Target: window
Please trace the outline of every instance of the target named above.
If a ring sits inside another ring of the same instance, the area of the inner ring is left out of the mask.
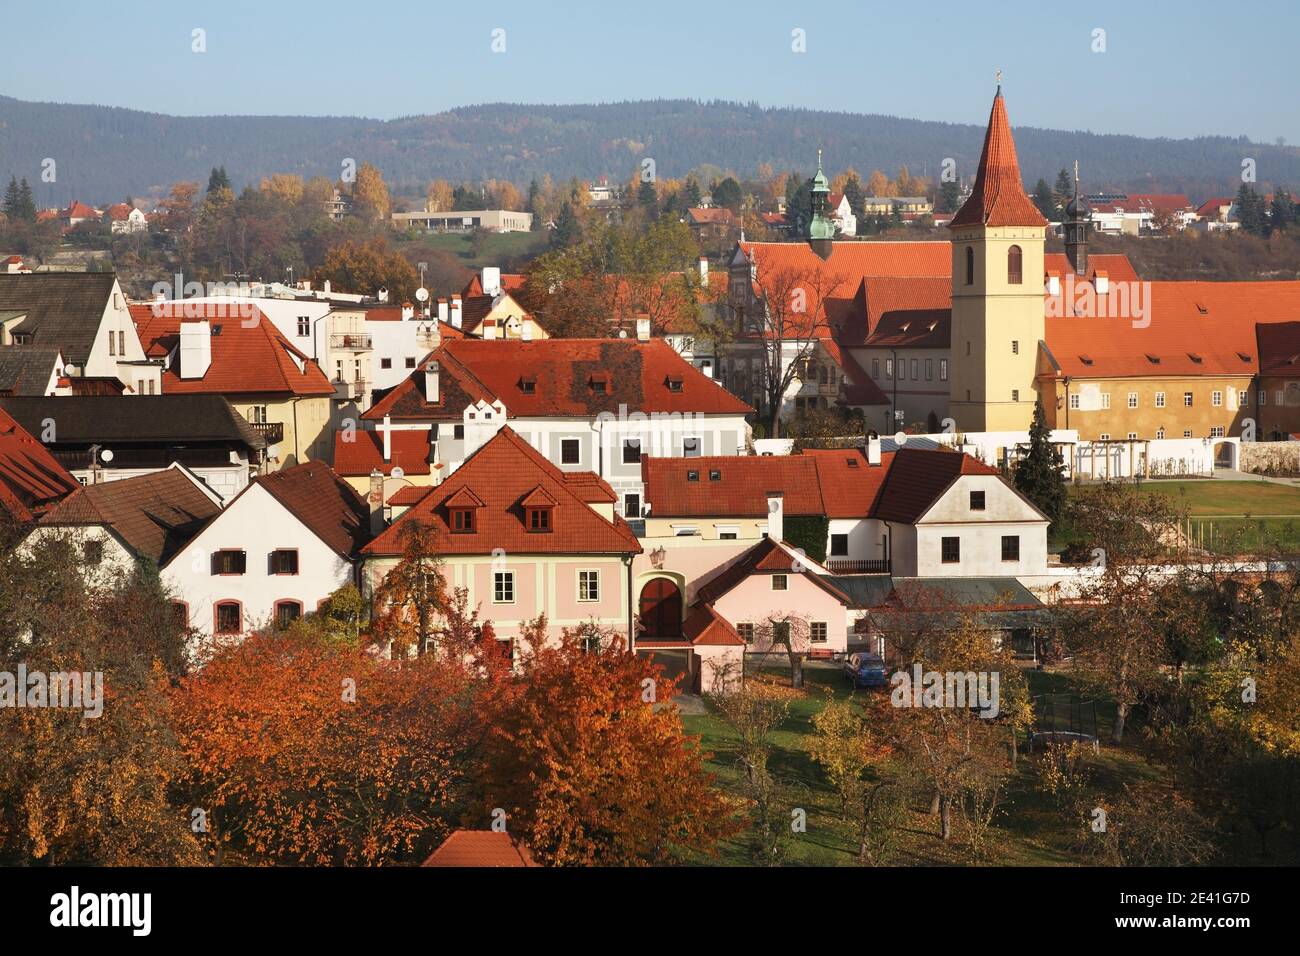
[[[1011,352],[1014,356],[1019,354],[1019,344],[1018,340],[1012,340],[1011,345]]]
[[[118,352],[120,356],[125,356],[125,342],[124,331],[118,331]]]
[[[1267,393],[1265,389],[1258,389],[1258,404],[1261,406],[1265,406],[1267,403]]]
[[[754,624],[746,622],[737,625],[737,630],[738,634],[746,644],[753,644],[754,640]]]
[[[550,512],[550,508],[529,508],[527,517],[528,529],[531,532],[545,533],[551,531]]]
[[[1165,392],[1161,391],[1156,393],[1154,403],[1156,408],[1162,408],[1166,407],[1166,396]]]
[[[1242,388],[1239,393],[1239,404],[1241,408],[1245,408],[1249,407],[1249,393],[1248,388]]]
[[[968,246],[965,250],[965,285],[972,285],[974,274],[974,251],[972,247]]]
[[[1021,248],[1017,245],[1012,245],[1008,252],[1008,284],[1022,284],[1023,278],[1023,258]]]
[[[898,380],[906,380],[907,376],[907,364],[905,359],[898,361],[896,371]]]
[[[519,383],[521,392],[525,394],[535,394],[536,387],[536,383],[535,379],[529,378],[522,378]]]
[[[1183,433],[1183,438],[1189,439],[1193,437],[1192,429],[1185,429]]]
[[[1069,408],[1076,410],[1080,408],[1080,398],[1079,394],[1075,393],[1069,395]]]
[[[773,574],[771,581],[771,589],[775,591],[783,591],[788,590],[788,577],[784,574]]]
[[[959,563],[960,559],[960,541],[959,537],[953,536],[946,536],[941,539],[941,559],[943,563]]]
[[[493,599],[494,603],[514,603],[515,599],[514,578],[514,572],[507,571],[494,572],[494,584]]]
[[[472,533],[474,530],[474,511],[470,508],[455,508],[450,511],[452,522],[452,529],[453,533]]]
[[[1193,407],[1193,392],[1185,392],[1183,397],[1184,407]]]
[[[1018,402],[1020,399],[1020,394],[1018,389],[1013,389],[1011,393],[1011,400],[1014,402]]]
[[[720,469],[709,469],[709,481],[716,482],[721,480],[721,473]]]
[[[1013,535],[1005,535],[1001,537],[1001,555],[1003,561],[1019,561],[1020,557],[1020,541],[1019,536]]]
[[[893,369],[894,364],[892,358],[888,358],[885,362],[886,376],[885,374],[886,379],[892,379],[894,374]]]
[[[1225,433],[1224,426],[1212,426],[1210,432],[1210,437],[1215,438],[1224,437]]]
[[[299,571],[299,553],[297,549],[277,549],[269,553],[269,573],[275,575],[297,575]]]
[[[268,408],[264,405],[259,406],[250,406],[249,413],[249,422],[256,424],[268,424]]]
[[[114,356],[116,355],[115,342],[115,337],[114,332],[110,329],[108,337],[109,355]]]
[[[828,638],[828,624],[825,622],[811,622],[810,627],[810,643],[815,644],[827,643]]]
[[[306,316],[297,316],[297,335],[300,337],[308,337],[310,334],[310,319]]]
[[[405,367],[408,369],[414,369],[416,366],[416,359],[413,357],[407,357],[405,360]]]
[[[1212,407],[1222,407],[1223,393],[1219,390],[1213,390],[1211,396],[1211,401]]]
[[[622,447],[622,462],[625,464],[634,464],[639,463],[641,452],[641,441],[638,437],[629,439],[624,439]]]
[[[1101,405],[1102,409],[1109,409],[1111,406],[1110,397],[1110,393],[1101,393]]]
[[[917,359],[910,359],[910,378],[914,381],[918,379],[919,364]]]
[[[276,629],[285,630],[296,620],[302,616],[302,604],[296,601],[284,600],[276,603],[274,609],[274,620]]]
[[[580,570],[578,574],[578,601],[583,602],[595,602],[600,600],[599,570]]]
[[[580,440],[576,438],[567,438],[561,440],[561,463],[565,465],[576,465],[580,463],[581,457],[581,449]]]
[[[971,510],[981,511],[986,509],[986,491],[971,491],[969,497]]]
[[[104,544],[103,539],[96,538],[84,541],[82,547],[84,565],[92,567],[98,566],[102,562],[104,554]]]
[[[212,554],[211,563],[211,574],[216,575],[243,575],[246,570],[246,553],[242,550],[226,549],[216,551]]]
[[[1137,393],[1131,392],[1127,396],[1127,407],[1130,409],[1134,409],[1138,408],[1138,397]]]
[[[1103,432],[1099,434],[1099,441],[1109,441],[1111,436],[1109,432]]]
[[[948,359],[939,359],[940,381],[948,381]]]
[[[848,556],[848,534],[832,534],[830,537],[830,554],[834,557]]]
[[[698,482],[699,478],[699,471],[694,469],[687,470],[686,477],[688,482]]]
[[[933,359],[926,358],[925,363],[925,377],[927,381],[933,381]]]
[[[724,529],[719,529],[718,536],[719,540],[738,540],[738,532],[735,528]]]
[[[242,607],[238,602],[227,601],[216,604],[214,609],[215,621],[215,634],[237,634],[242,632]]]
[[[464,424],[455,424],[453,427],[453,440],[464,440]]]
[[[1282,390],[1275,390],[1275,404],[1281,407],[1284,403],[1284,394]]]
[[[1136,440],[1138,437],[1138,433],[1134,431],[1127,432],[1127,439],[1132,440]]]
[[[684,437],[682,445],[684,457],[699,457],[701,454],[701,438],[693,436],[691,437]]]
[[[389,356],[388,358],[381,358],[380,363],[381,369],[392,369],[392,360]]]
[[[1165,437],[1165,429],[1162,427],[1155,432],[1155,436],[1157,440],[1163,440]]]
[[[880,375],[880,362],[879,358],[872,358],[872,370],[871,375],[873,379],[879,379]]]
[[[670,378],[665,381],[670,392],[679,393],[683,391],[683,381],[679,378]]]

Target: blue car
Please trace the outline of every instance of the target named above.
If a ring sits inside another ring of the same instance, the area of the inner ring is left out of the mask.
[[[844,665],[844,671],[853,683],[854,688],[882,688],[887,686],[889,682],[885,663],[879,655],[860,652],[849,655]]]

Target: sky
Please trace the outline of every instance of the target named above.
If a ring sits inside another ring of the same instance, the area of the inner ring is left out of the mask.
[[[643,0],[605,2],[390,0],[224,0],[218,3],[142,0],[39,3],[0,0],[0,23],[9,39],[0,58],[0,94],[26,100],[102,104],[171,114],[352,115],[385,119],[489,102],[581,103],[660,98],[717,99],[982,124],[998,69],[1015,125],[1151,136],[1244,135],[1256,142],[1300,144],[1300,63],[1293,52],[1300,29],[1300,1],[1260,0],[1234,5],[1206,0],[1092,0],[1086,4],[1012,0],[897,2],[773,2],[713,3]]]

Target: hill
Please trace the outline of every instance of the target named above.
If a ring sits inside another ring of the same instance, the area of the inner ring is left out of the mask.
[[[763,161],[778,170],[810,168],[821,145],[832,172],[852,165],[864,175],[876,167],[892,173],[904,163],[915,173],[934,176],[945,157],[955,157],[959,174],[972,173],[982,143],[984,115],[969,124],[949,124],[889,116],[764,107],[750,104],[665,100],[583,105],[488,104],[384,121],[356,117],[246,116],[179,117],[112,107],[27,102],[0,96],[0,176],[27,176],[41,205],[65,204],[71,197],[102,204],[164,188],[178,179],[205,180],[210,167],[224,164],[237,188],[273,172],[337,176],[346,158],[373,162],[396,188],[420,193],[429,179],[470,180],[502,178],[521,183],[538,176],[628,179],[643,157],[654,157],[660,176],[675,177],[706,163],[748,176]],[[1257,160],[1260,183],[1300,186],[1300,149],[1251,143],[1243,138],[1158,139],[1017,127],[1016,139],[1027,187],[1079,159],[1088,188],[1186,192],[1194,199],[1235,192],[1243,156]],[[57,183],[39,183],[42,159],[57,160]]]

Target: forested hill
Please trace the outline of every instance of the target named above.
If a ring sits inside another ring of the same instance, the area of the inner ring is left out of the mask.
[[[750,177],[761,162],[779,170],[812,168],[820,145],[831,173],[853,166],[864,176],[876,167],[892,174],[905,163],[913,175],[936,176],[944,157],[953,157],[962,176],[974,170],[982,140],[984,115],[968,126],[884,116],[761,107],[727,102],[651,101],[569,106],[484,105],[385,121],[349,117],[171,116],[110,107],[33,103],[0,96],[0,176],[27,176],[41,205],[62,205],[72,198],[104,204],[185,179],[205,181],[210,167],[224,165],[237,188],[273,172],[337,177],[346,158],[375,163],[392,185],[416,189],[435,177],[456,181],[498,178],[523,183],[536,176],[628,179],[643,157],[654,158],[659,176],[675,177],[706,163]],[[1251,143],[1242,138],[1153,139],[1018,127],[1014,133],[1028,188],[1041,176],[1053,183],[1056,172],[1078,158],[1089,190],[1178,191],[1199,199],[1236,193],[1243,157],[1256,159],[1259,184],[1300,186],[1300,149]],[[57,160],[57,182],[40,182],[41,162],[48,157]]]

